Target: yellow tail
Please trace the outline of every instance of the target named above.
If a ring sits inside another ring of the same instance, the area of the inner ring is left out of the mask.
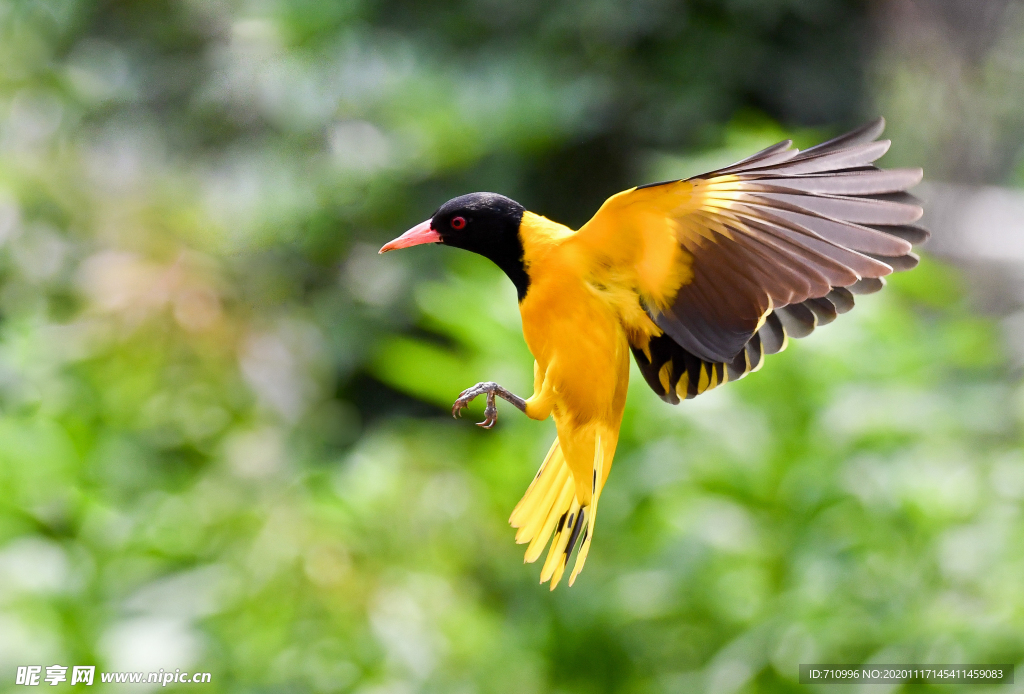
[[[550,581],[550,589],[554,590],[560,582],[568,561],[578,542],[580,547],[569,582],[570,587],[584,566],[593,536],[598,500],[606,478],[605,449],[598,434],[595,446],[592,498],[589,504],[582,507],[576,496],[574,480],[563,454],[558,439],[554,441],[537,474],[524,495],[511,514],[510,523],[517,530],[516,543],[529,543],[523,561],[531,563],[537,560],[551,539],[550,547],[540,575],[540,582]]]

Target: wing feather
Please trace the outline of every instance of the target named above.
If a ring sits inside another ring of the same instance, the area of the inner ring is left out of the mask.
[[[762,150],[749,157],[731,165],[728,168],[719,170],[713,173],[723,173],[744,167],[763,166],[783,162],[791,159],[798,154],[797,150],[791,149],[793,143],[792,140],[785,140]]]
[[[885,127],[885,119],[880,117],[854,130],[804,150],[803,154],[827,151],[831,151],[858,144],[874,141],[881,135]]]
[[[887,152],[891,143],[887,139],[836,150],[831,150],[810,154],[801,154],[782,163],[766,166],[753,167],[747,170],[753,173],[780,173],[788,175],[823,173],[863,167],[871,164]]]
[[[777,315],[774,312],[766,318],[764,326],[758,332],[765,354],[774,354],[783,350],[785,346],[787,335],[783,326]]]
[[[826,295],[829,300],[836,307],[837,313],[842,314],[851,310],[854,306],[854,298],[851,292],[846,287],[835,287]]]
[[[883,170],[872,168],[871,169],[838,173],[786,177],[766,176],[743,176],[750,190],[763,190],[769,192],[797,191],[809,194],[832,195],[875,195],[900,192],[919,183],[923,175],[922,169],[903,169]]]
[[[922,209],[917,206],[873,198],[824,195],[810,195],[794,193],[759,192],[749,195],[758,204],[773,206],[772,202],[786,203],[785,209],[798,209],[803,212],[855,224],[880,224],[885,225],[914,223],[922,216]]]
[[[802,303],[782,307],[776,312],[787,334],[795,338],[805,337],[811,333],[817,325],[816,315]]]

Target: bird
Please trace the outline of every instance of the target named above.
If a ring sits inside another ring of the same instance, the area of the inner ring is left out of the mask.
[[[921,168],[882,169],[873,164],[891,145],[880,138],[886,122],[882,117],[855,130],[802,151],[786,140],[726,167],[689,178],[640,185],[609,197],[586,224],[574,231],[496,193],[480,192],[449,199],[431,217],[380,248],[380,253],[425,244],[440,244],[471,251],[490,259],[509,277],[517,292],[524,339],[534,358],[534,393],[525,399],[494,382],[480,382],[459,394],[451,410],[455,417],[477,397],[485,397],[484,429],[497,421],[496,398],[502,398],[534,420],[555,419],[557,436],[510,519],[517,543],[528,544],[523,561],[535,563],[548,548],[539,577],[554,591],[578,546],[568,585],[572,585],[585,564],[593,538],[600,496],[611,470],[623,414],[632,356],[650,389],[673,405],[760,370],[767,356],[784,350],[790,338],[801,338],[853,308],[855,295],[879,291],[890,273],[914,268],[920,260],[911,247],[928,239],[930,232],[916,224],[923,212],[920,202],[906,191],[922,180]]]

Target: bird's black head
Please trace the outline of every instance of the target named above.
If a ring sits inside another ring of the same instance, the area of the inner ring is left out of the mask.
[[[525,207],[502,195],[484,192],[470,194],[451,199],[440,207],[429,220],[418,225],[383,247],[380,252],[427,243],[439,243],[475,252],[491,260],[505,272],[516,286],[520,300],[525,296],[529,280],[523,261],[524,250],[519,231]]]

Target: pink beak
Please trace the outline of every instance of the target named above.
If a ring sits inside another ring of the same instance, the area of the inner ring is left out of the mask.
[[[431,227],[431,220],[427,220],[413,227],[399,237],[387,243],[380,249],[379,254],[396,249],[406,248],[418,245],[430,243],[440,243],[441,239],[440,234]]]

